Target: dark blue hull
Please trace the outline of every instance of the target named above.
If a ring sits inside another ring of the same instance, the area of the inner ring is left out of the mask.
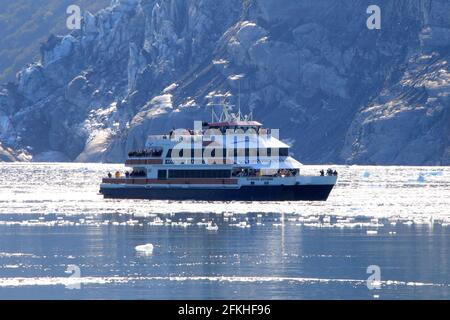
[[[326,201],[334,185],[293,185],[291,186],[243,186],[239,189],[212,189],[156,188],[128,187],[118,188],[100,188],[100,192],[107,198],[130,199],[176,200],[220,201],[311,201]]]

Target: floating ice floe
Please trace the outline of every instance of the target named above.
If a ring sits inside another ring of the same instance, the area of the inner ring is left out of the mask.
[[[210,223],[206,226],[206,230],[211,231],[217,231],[219,228],[216,224],[212,223]]]
[[[135,249],[137,252],[148,255],[152,254],[153,252],[154,247],[152,243],[151,245],[149,242],[149,244],[141,245],[136,246]]]
[[[109,171],[115,171],[117,167],[109,165],[64,164],[58,165],[59,171],[55,167],[39,164],[20,164],[4,167],[10,179],[4,181],[3,188],[0,194],[0,213],[20,215],[19,221],[4,218],[0,219],[0,226],[61,227],[72,226],[84,226],[95,227],[107,225],[130,226],[120,222],[140,217],[148,220],[139,219],[141,224],[161,226],[167,227],[164,217],[171,217],[176,213],[187,213],[195,219],[187,222],[195,224],[198,218],[194,214],[222,214],[224,222],[236,224],[242,220],[241,215],[256,216],[255,225],[265,225],[273,227],[271,222],[263,220],[267,215],[270,221],[271,214],[285,214],[288,222],[293,225],[315,228],[365,228],[361,231],[377,229],[377,223],[369,224],[371,218],[378,218],[391,228],[402,224],[421,226],[441,225],[446,228],[450,225],[450,213],[447,209],[450,204],[448,193],[450,185],[448,179],[450,171],[447,167],[438,168],[410,167],[367,167],[349,166],[340,168],[340,186],[334,190],[328,201],[315,203],[289,202],[272,203],[255,201],[250,203],[235,201],[228,202],[225,209],[223,202],[173,201],[159,201],[143,202],[131,200],[115,201],[101,198],[97,193],[97,184],[100,176]],[[52,183],[36,188],[34,184],[18,175],[17,166],[26,172],[39,172],[36,177],[47,174],[56,175]],[[304,172],[316,173],[320,167],[312,166],[304,166]],[[68,175],[72,178],[74,187],[67,186],[61,187]],[[321,219],[327,215],[332,219],[328,225]],[[111,215],[119,222],[103,220]],[[416,181],[421,176],[427,182],[422,184]],[[353,180],[361,183],[351,184]],[[364,176],[370,173],[370,179]],[[157,217],[162,217],[163,224]],[[26,217],[30,213],[34,217]],[[429,220],[430,215],[434,220]]]
[[[149,218],[149,217],[153,218],[157,216],[157,214],[153,213],[141,212],[137,212],[133,214],[135,218]]]
[[[376,230],[367,230],[366,233],[368,235],[377,235],[378,233],[378,231]]]
[[[234,224],[229,224],[229,226],[241,228],[249,228],[251,227],[250,224],[245,221],[241,221],[241,222]]]
[[[309,217],[299,217],[298,220],[299,222],[308,223],[317,223],[320,219],[320,217],[316,216],[311,216]]]
[[[33,254],[27,253],[22,253],[0,252],[0,258],[8,257],[29,257],[36,258],[39,257]]]
[[[170,226],[171,225],[173,227],[179,227],[186,228],[192,225],[191,223],[187,222],[183,222],[179,221],[181,222],[171,222]]]
[[[152,221],[148,223],[150,224],[148,225],[157,226],[162,226],[164,225],[164,221],[161,218],[157,217]]]
[[[425,176],[421,173],[420,173],[417,179],[417,182],[422,183],[423,183],[427,180],[425,180]]]
[[[281,223],[273,223],[272,226],[275,227],[280,227],[284,225]]]

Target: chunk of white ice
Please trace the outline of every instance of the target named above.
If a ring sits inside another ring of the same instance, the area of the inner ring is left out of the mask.
[[[424,174],[420,173],[417,179],[417,182],[423,183],[425,182],[425,178]]]
[[[149,255],[153,253],[154,246],[153,245],[149,243],[149,244],[135,246],[135,250],[140,253]]]
[[[209,223],[206,227],[206,230],[211,231],[217,231],[219,229],[217,225],[215,224],[210,223],[210,225]]]

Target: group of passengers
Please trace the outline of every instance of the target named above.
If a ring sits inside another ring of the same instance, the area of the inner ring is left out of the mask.
[[[299,170],[297,169],[285,169],[281,170],[278,170],[277,175],[275,176],[288,177],[294,177],[298,175],[299,174]]]
[[[125,172],[125,177],[127,178],[131,178],[146,177],[146,175],[145,171],[141,170],[139,171],[132,171],[131,173],[128,171]],[[114,175],[115,178],[117,179],[121,178],[121,173],[118,171],[116,171]],[[113,174],[112,176],[111,172],[108,172],[108,178],[112,178]]]
[[[139,171],[132,171],[131,173],[127,171],[125,173],[126,178],[131,178],[146,177],[146,175],[145,171],[141,170]]]
[[[333,170],[330,168],[326,171],[326,175],[329,176],[337,176],[338,174],[339,173],[335,170]],[[325,173],[323,169],[320,171],[320,175],[322,176],[325,176]]]
[[[144,149],[142,150],[138,150],[129,152],[128,155],[130,157],[160,157],[162,154],[162,150],[148,150]]]
[[[238,171],[234,171],[232,175],[236,177],[252,177],[257,176],[259,175],[259,171],[254,169],[245,169],[243,168]]]
[[[254,177],[258,176],[275,177],[294,177],[298,175],[300,170],[296,169],[280,169],[275,172],[276,173],[268,174],[262,174],[262,171],[257,169],[249,169],[243,168],[238,171],[233,172],[233,176],[238,177]]]
[[[115,178],[118,179],[121,177],[121,173],[118,171],[116,171],[114,175]],[[111,172],[108,172],[107,176],[111,179],[113,175],[112,176]]]

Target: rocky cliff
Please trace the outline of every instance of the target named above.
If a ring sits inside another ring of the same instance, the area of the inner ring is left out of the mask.
[[[450,108],[449,104],[450,66],[450,2],[442,0],[378,0],[381,11],[381,30],[369,30],[366,26],[367,8],[374,1],[288,0],[114,0],[109,7],[94,15],[85,11],[81,29],[63,37],[52,35],[41,48],[41,59],[20,71],[15,82],[3,86],[0,95],[0,140],[11,156],[38,161],[122,161],[128,149],[142,147],[148,134],[165,132],[174,127],[192,126],[193,119],[210,119],[209,105],[224,97],[236,104],[238,90],[243,111],[250,112],[268,127],[281,129],[281,136],[293,146],[293,152],[305,163],[320,162],[387,164],[450,165]],[[234,76],[243,74],[243,78],[237,82]]]
[[[66,11],[69,5],[77,5],[84,9],[89,10],[95,13],[109,4],[110,0],[97,0],[95,1],[86,0],[0,0],[0,83],[15,80],[15,75],[25,64],[37,59],[39,56],[39,45],[46,40],[50,33],[56,33],[67,34],[71,31],[66,28],[66,20],[67,16]]]

